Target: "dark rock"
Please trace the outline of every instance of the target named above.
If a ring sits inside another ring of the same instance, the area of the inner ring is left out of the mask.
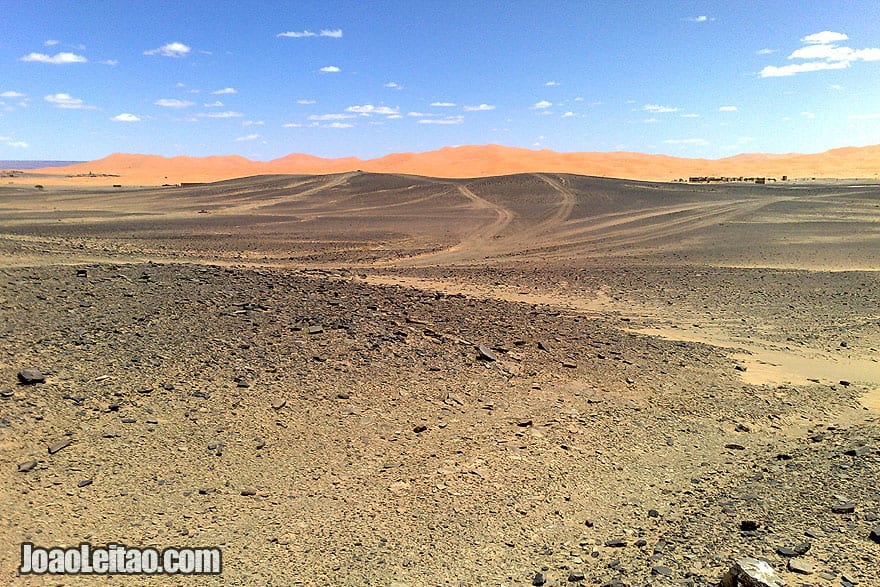
[[[744,446],[739,444],[733,443],[727,443],[729,444],[725,444],[725,448],[731,450],[744,450],[747,448]]]
[[[849,503],[837,504],[831,507],[832,512],[838,514],[852,514],[855,510],[855,504],[848,502]]]
[[[91,479],[86,479],[79,481],[77,484],[78,487],[81,488],[91,485],[94,481]]]
[[[874,448],[869,446],[859,446],[846,450],[844,454],[848,456],[852,456],[857,457],[864,456],[870,454],[874,452]]]
[[[791,558],[799,555],[793,548],[785,547],[778,547],[776,552],[781,556]]]
[[[83,269],[78,269],[76,272],[76,277],[80,277],[83,278],[88,277],[88,273],[87,270]]]
[[[324,332],[323,326],[321,325],[317,325],[313,326],[309,326],[306,331],[309,335],[319,334]]]
[[[807,553],[810,549],[812,545],[808,542],[804,542],[795,546],[793,549],[797,554],[797,555],[801,556]]]
[[[647,516],[653,518],[657,518],[660,516],[659,512],[655,509],[650,509],[648,512]]]
[[[534,575],[532,580],[531,585],[539,587],[545,585],[546,579],[543,573],[539,572]]]
[[[672,575],[672,571],[669,567],[661,565],[653,566],[651,570],[651,574],[654,575],[664,576],[668,577]]]
[[[29,460],[18,464],[18,472],[28,472],[34,469],[37,464],[37,460]]]
[[[876,525],[872,530],[869,535],[869,539],[878,544],[880,544],[880,525]]]
[[[256,490],[251,488],[245,488],[240,491],[240,495],[245,496],[252,496],[256,495]]]
[[[747,366],[743,365],[736,365],[735,368],[738,371],[742,372],[746,372],[747,370]]]
[[[751,520],[744,520],[740,522],[740,530],[744,532],[753,532],[757,530],[758,526],[758,522]]]
[[[562,364],[563,367],[572,369],[577,368],[577,364],[573,362],[569,361],[563,361]]]
[[[544,342],[540,341],[537,344],[537,348],[540,350],[548,352],[550,351],[550,349]]]
[[[27,368],[19,371],[17,376],[20,383],[26,385],[30,385],[45,382],[45,375],[39,370],[35,368]]]
[[[427,430],[427,426],[423,425],[418,425],[413,428],[413,432],[417,434],[419,434]]]
[[[605,547],[612,547],[619,548],[627,546],[627,541],[623,539],[610,539],[605,542]]]
[[[584,580],[585,576],[583,572],[579,571],[571,571],[568,577],[568,582],[579,582]]]
[[[840,380],[839,383],[841,386],[846,387],[850,386],[851,384],[851,382],[847,380]]]

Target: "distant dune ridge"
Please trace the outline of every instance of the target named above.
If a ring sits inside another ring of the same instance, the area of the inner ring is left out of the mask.
[[[205,182],[262,174],[326,174],[360,170],[379,173],[396,173],[448,178],[481,177],[529,172],[555,172],[643,180],[668,181],[695,176],[769,177],[880,178],[880,145],[841,148],[815,154],[744,154],[715,160],[686,158],[629,152],[583,152],[561,153],[548,150],[534,150],[496,145],[447,147],[423,153],[397,153],[366,161],[355,157],[330,159],[304,154],[293,154],[267,162],[253,161],[237,155],[203,157],[142,155],[117,153],[99,160],[62,167],[44,168],[43,173],[61,175],[104,174],[103,178],[75,178],[92,184],[102,179],[107,183],[107,175],[119,176],[115,181],[127,184],[158,185],[166,183]]]

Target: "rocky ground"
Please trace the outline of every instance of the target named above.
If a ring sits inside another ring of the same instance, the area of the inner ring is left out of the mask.
[[[859,404],[860,385],[748,386],[725,350],[697,343],[669,341],[628,332],[626,321],[536,305],[367,284],[348,272],[239,269],[178,263],[7,268],[2,273],[3,326],[0,401],[3,484],[3,574],[10,583],[42,583],[15,575],[20,541],[42,544],[218,545],[224,548],[224,574],[197,582],[224,584],[514,585],[545,581],[547,585],[713,585],[740,556],[766,557],[790,585],[877,585],[880,545],[869,538],[880,517],[880,419]],[[20,384],[17,374],[28,367],[42,371],[45,383]]]

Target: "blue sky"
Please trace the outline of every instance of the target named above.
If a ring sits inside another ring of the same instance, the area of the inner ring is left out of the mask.
[[[714,158],[745,152],[816,152],[836,147],[880,144],[880,5],[879,1],[767,2],[560,1],[240,2],[74,1],[0,0],[5,29],[0,38],[0,159],[95,159],[117,152],[197,156],[235,154],[265,161],[298,151],[326,157],[356,156],[370,158],[401,151],[425,151],[453,145],[490,143],[562,151],[631,151]]]

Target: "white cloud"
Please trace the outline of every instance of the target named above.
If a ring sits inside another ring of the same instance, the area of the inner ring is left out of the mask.
[[[649,124],[657,123],[660,121],[656,118],[652,117],[648,118],[642,120],[644,121],[641,122]]]
[[[234,140],[237,141],[251,141],[260,138],[260,134],[249,134],[249,135],[238,137]]]
[[[226,87],[226,88],[221,89],[211,92],[211,94],[216,95],[221,95],[236,94],[238,91],[234,88],[230,87]]]
[[[402,115],[398,114],[393,114],[395,115],[391,115],[387,116],[388,121],[389,120],[398,119],[402,119],[403,117]]]
[[[336,29],[332,30],[321,30],[318,34],[308,30],[300,31],[289,31],[277,34],[276,37],[287,38],[300,38],[319,37],[342,38],[344,32],[340,29]]]
[[[849,120],[867,120],[880,119],[880,113],[873,113],[869,114],[859,114],[847,116]]]
[[[336,128],[334,129],[351,128],[355,126],[349,123],[335,122],[323,126],[323,128]]]
[[[25,97],[25,94],[19,92],[13,91],[6,91],[2,93],[0,93],[0,97],[5,98],[18,98]]]
[[[550,107],[553,105],[550,101],[543,100],[534,104],[531,108],[534,109],[545,109]]]
[[[484,103],[476,106],[463,106],[463,110],[468,112],[481,111],[490,111],[495,109],[495,106]]]
[[[225,111],[223,112],[201,113],[197,114],[198,117],[207,118],[216,118],[220,119],[229,118],[238,118],[243,116],[243,114],[239,112],[231,111]]]
[[[242,122],[242,126],[246,127],[251,126],[262,126],[265,124],[263,120],[257,120],[255,121],[251,120],[247,120]]]
[[[389,82],[383,85],[385,86],[383,87],[391,89],[402,90],[403,86],[395,82]]]
[[[761,55],[767,55],[772,54],[777,52],[778,51],[774,49],[764,48],[757,51],[756,54]]]
[[[144,51],[143,55],[157,55],[176,58],[183,57],[191,52],[191,48],[183,43],[177,42],[172,42],[158,48]]]
[[[339,67],[335,66],[324,66],[326,67],[322,67],[319,71],[325,73],[337,73],[341,71]]]
[[[142,119],[133,114],[129,113],[122,113],[112,118],[113,121],[122,122],[138,122]]]
[[[544,86],[549,87],[556,87],[561,85],[561,84],[555,81],[549,81],[545,83]]]
[[[154,105],[163,107],[174,108],[184,108],[189,107],[194,105],[194,103],[189,101],[176,99],[160,99],[156,101],[155,100]]]
[[[672,113],[680,110],[677,108],[652,104],[646,104],[643,108],[644,111],[655,113]]]
[[[563,119],[564,118],[573,117],[576,115],[573,112],[569,111],[562,114]]]
[[[800,73],[827,70],[844,69],[849,67],[850,63],[846,61],[834,62],[823,62],[810,62],[781,66],[767,66],[761,70],[760,77],[764,78],[771,77],[785,77],[794,75]]]
[[[700,116],[699,114],[691,113],[685,113],[687,114],[682,114],[681,117],[686,118],[700,118]]]
[[[823,31],[821,32],[805,36],[800,40],[804,43],[809,44],[827,44],[836,42],[845,41],[849,39],[847,34],[829,31]]]
[[[103,60],[99,62],[99,63],[110,66],[114,66],[118,65],[118,60]]]
[[[341,120],[355,118],[355,115],[351,114],[322,114],[320,115],[310,115],[307,119],[314,121],[320,121]]]
[[[27,142],[21,141],[17,141],[10,137],[6,136],[0,136],[0,144],[10,147],[17,148],[28,148],[29,146]]]
[[[83,56],[68,52],[61,52],[51,56],[41,53],[31,53],[21,58],[20,61],[56,64],[84,63],[88,60]]]
[[[304,105],[309,105],[316,104],[316,100],[301,99],[296,101],[297,104]]]
[[[719,112],[737,112],[738,108],[735,106],[723,106],[719,107]]]
[[[204,103],[203,106],[208,108],[217,107],[223,107],[224,103],[218,100],[210,103]]]
[[[298,128],[302,127],[302,124],[298,123],[285,123],[281,126],[284,128]]]
[[[430,104],[430,106],[435,107],[455,107],[456,105],[455,103],[451,102],[434,102]]]
[[[800,113],[804,118],[809,119],[815,119],[816,117],[815,113],[813,113],[808,111],[804,111]]]
[[[418,124],[428,124],[449,125],[453,125],[462,124],[464,120],[464,117],[459,115],[460,116],[453,116],[442,118],[427,118],[418,120]]]
[[[874,48],[854,49],[850,47],[836,44],[849,39],[847,34],[829,31],[824,31],[801,38],[804,46],[794,51],[788,56],[788,60],[805,60],[805,62],[782,66],[767,66],[760,71],[760,77],[784,77],[807,72],[842,69],[848,68],[853,62],[862,61],[867,62],[880,61],[880,48]]]
[[[698,15],[700,16],[690,17],[686,18],[685,20],[690,22],[699,23],[714,21],[716,19],[713,17],[709,17],[705,15]]]
[[[385,106],[374,106],[370,104],[358,105],[346,108],[346,112],[350,112],[365,115],[377,114],[382,115],[394,115],[399,113],[399,108],[393,108]]]
[[[83,100],[73,97],[66,93],[57,93],[59,94],[48,95],[43,98],[48,102],[58,108],[65,109],[95,109],[95,107],[86,105],[84,104]]]
[[[61,41],[49,39],[51,40],[47,40],[44,42],[44,46],[54,46],[59,44],[60,42]]]
[[[664,140],[664,144],[677,145],[691,145],[706,146],[710,144],[707,140],[700,138],[691,138],[687,139],[670,139]]]

